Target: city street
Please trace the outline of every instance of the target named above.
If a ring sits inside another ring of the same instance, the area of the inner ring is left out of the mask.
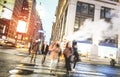
[[[120,25],[120,0],[52,0],[54,1],[48,0],[0,0],[0,77],[120,77],[120,29],[119,31]],[[75,69],[73,69],[73,63],[70,64],[70,62],[74,62],[76,60],[80,60],[76,64]],[[51,72],[50,66],[55,66],[55,68]],[[47,55],[44,64],[43,59],[44,55]],[[60,57],[59,62],[53,60],[58,59],[58,54]],[[34,57],[37,58],[32,62]],[[55,64],[55,63],[57,63],[57,68]],[[69,66],[66,69],[65,66]],[[62,57],[60,56],[62,52]],[[64,55],[66,57],[63,57],[63,53]],[[51,64],[52,60],[54,62]],[[71,68],[73,70],[70,70],[70,66]],[[26,49],[29,48],[29,52],[28,49]],[[37,52],[37,57],[36,55]]]
[[[60,77],[120,77],[120,67],[118,66],[114,67],[108,66],[110,65],[105,65],[101,63],[102,64],[90,64],[88,61],[87,63],[83,61],[78,63],[77,64],[76,69],[75,67],[76,71],[72,71],[70,75],[69,76],[66,74],[66,70],[64,68],[64,62],[61,61],[58,65],[57,69],[56,70],[56,75],[54,76],[52,75],[54,74],[50,73],[49,67],[50,59],[49,61],[49,56],[48,56],[46,61],[43,66],[42,64],[41,66],[41,55],[38,55],[37,57],[36,64],[31,63],[29,62],[30,58],[31,57],[27,55],[27,51],[26,53],[23,49],[19,50],[21,49],[0,49],[0,77],[42,77],[40,76],[47,77],[55,77],[55,76]],[[17,70],[21,72],[16,74],[16,73]]]

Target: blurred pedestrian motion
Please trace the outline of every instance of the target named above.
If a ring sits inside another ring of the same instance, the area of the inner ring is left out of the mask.
[[[48,46],[47,42],[44,42],[41,49],[42,55],[43,55],[42,60],[42,65],[45,61],[47,53],[48,55],[48,50],[49,46]]]
[[[37,53],[39,49],[39,43],[36,39],[35,43],[34,41],[33,44],[31,48],[31,58],[30,62],[32,63],[33,60],[35,64],[36,61]]]

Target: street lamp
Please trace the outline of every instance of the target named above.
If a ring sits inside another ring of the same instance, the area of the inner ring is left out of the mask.
[[[42,30],[38,30],[38,32],[43,34],[45,38],[45,35],[46,31]]]
[[[42,33],[46,33],[46,31],[42,30],[38,30],[38,32]]]
[[[42,39],[40,36],[40,41],[41,43],[40,42],[41,47],[44,41],[46,31],[42,30],[38,30],[38,32],[43,34]]]

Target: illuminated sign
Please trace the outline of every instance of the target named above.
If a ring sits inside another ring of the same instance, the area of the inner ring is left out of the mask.
[[[28,32],[27,31],[27,23],[25,21],[19,20],[18,23],[17,28],[17,32],[24,33]]]

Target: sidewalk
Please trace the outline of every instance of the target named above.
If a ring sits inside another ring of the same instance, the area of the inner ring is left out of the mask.
[[[110,59],[106,59],[100,58],[92,60],[90,58],[82,57],[81,58],[82,62],[93,64],[100,64],[109,65],[110,63]]]
[[[103,65],[109,65],[110,67],[110,60],[112,59],[104,58],[100,58],[92,60],[89,58],[85,57],[81,57],[81,62],[90,64]],[[120,65],[120,64],[116,63],[118,64],[116,64],[114,65],[119,67]],[[80,63],[80,62],[79,61],[79,63]]]

